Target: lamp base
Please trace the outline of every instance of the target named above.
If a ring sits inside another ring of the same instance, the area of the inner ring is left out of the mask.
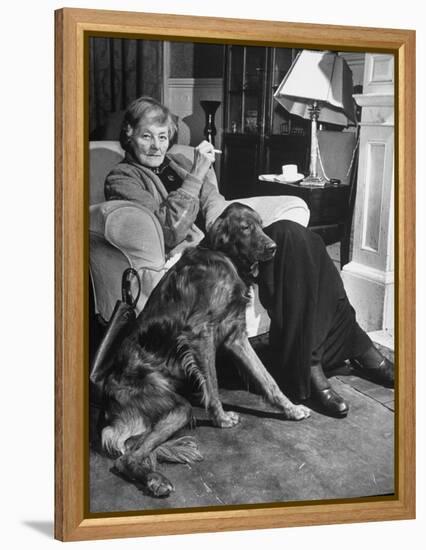
[[[309,175],[301,181],[300,180],[300,185],[323,187],[328,183],[324,178],[316,176]]]

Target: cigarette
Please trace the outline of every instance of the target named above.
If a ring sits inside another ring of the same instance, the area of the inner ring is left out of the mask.
[[[217,154],[222,154],[222,151],[218,149],[213,149],[213,152]]]

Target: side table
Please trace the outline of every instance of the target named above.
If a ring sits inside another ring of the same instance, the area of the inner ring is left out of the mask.
[[[350,184],[327,184],[323,187],[301,185],[297,183],[281,183],[258,181],[257,195],[291,195],[300,197],[306,202],[310,210],[310,218],[309,227],[323,238],[326,246],[340,241],[340,257],[341,267],[349,262],[349,243],[352,214],[350,188]]]

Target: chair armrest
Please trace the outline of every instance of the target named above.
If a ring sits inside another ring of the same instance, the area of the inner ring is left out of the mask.
[[[127,257],[129,264],[137,270],[141,268],[163,269],[165,261],[165,249],[162,228],[156,216],[149,210],[141,205],[128,201],[119,200],[103,202],[90,207],[90,220],[89,225],[90,231],[103,235],[108,242],[119,250]]]
[[[284,220],[288,220],[296,222],[306,227],[309,223],[310,211],[305,201],[299,197],[293,196],[282,196],[265,196],[253,197],[233,200],[229,202],[237,202],[251,207],[261,216],[263,225],[265,227],[277,221]]]
[[[140,205],[127,201],[105,201],[90,207],[89,227],[90,237],[90,271],[94,289],[96,310],[105,320],[109,320],[116,302],[121,298],[121,277],[125,267],[132,267],[137,270],[141,281],[141,294],[136,307],[137,314],[141,311],[153,289],[166,271],[164,240],[160,223],[151,211]]]

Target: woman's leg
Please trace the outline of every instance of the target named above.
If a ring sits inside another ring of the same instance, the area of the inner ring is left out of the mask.
[[[305,399],[310,396],[310,364],[321,359],[321,349],[333,324],[334,316],[339,300],[346,295],[339,275],[327,253],[320,237],[296,223],[289,221],[279,221],[265,228],[265,232],[277,243],[277,251],[273,260],[260,266],[259,283],[259,296],[271,319],[270,340],[272,347],[278,356],[279,370],[276,374],[280,382],[291,387],[295,391],[298,398]]]
[[[331,387],[326,378],[321,374],[324,367],[330,366],[351,357],[363,356],[372,346],[371,340],[356,322],[355,313],[347,298],[340,275],[332,262],[320,237],[309,230],[291,221],[279,221],[265,228],[265,232],[278,244],[275,259],[263,265],[259,277],[259,293],[261,301],[271,317],[270,341],[279,366],[273,373],[278,381],[287,391],[290,387],[299,399],[310,398],[312,382],[314,392],[333,413],[340,414],[348,407],[341,403],[341,398],[334,392],[331,400],[320,392]]]

